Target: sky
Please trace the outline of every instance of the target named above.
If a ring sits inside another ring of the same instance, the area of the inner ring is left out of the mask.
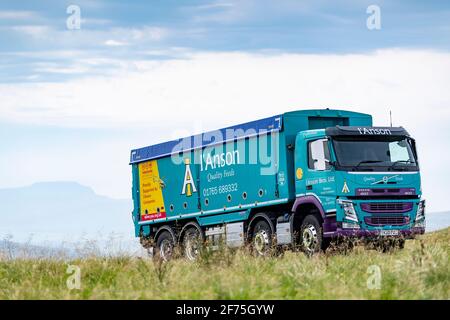
[[[447,180],[450,175],[448,164],[450,129],[450,3],[443,1],[272,1],[266,0],[220,1],[14,1],[2,0],[0,6],[0,188],[18,187],[42,181],[75,181],[93,188],[97,193],[115,198],[131,198],[129,155],[130,149],[298,109],[327,107],[373,114],[375,125],[387,125],[392,110],[394,125],[403,125],[417,140],[423,179],[423,189],[430,211],[442,211],[450,209],[445,199],[450,190]],[[374,5],[379,9],[379,28],[367,27]]]

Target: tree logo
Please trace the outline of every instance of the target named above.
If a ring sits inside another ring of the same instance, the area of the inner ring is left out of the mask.
[[[192,175],[190,167],[190,159],[186,158],[184,162],[185,162],[185,170],[184,181],[182,190],[181,194],[185,195],[188,197],[192,196],[192,192],[193,193],[197,192],[195,184]]]
[[[345,180],[344,179],[344,184],[342,189],[342,193],[349,193],[349,189],[347,184]]]

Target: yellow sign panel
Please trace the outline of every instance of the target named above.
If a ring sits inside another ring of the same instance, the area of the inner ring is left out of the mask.
[[[166,217],[166,213],[161,186],[161,180],[159,176],[157,161],[153,160],[139,164],[140,197],[141,220],[151,220]]]

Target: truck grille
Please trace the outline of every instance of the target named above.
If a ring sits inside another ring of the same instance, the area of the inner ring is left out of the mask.
[[[389,196],[411,196],[416,195],[416,191],[415,188],[359,188],[357,189],[356,190],[356,195],[359,196],[375,196],[379,197],[384,196],[382,197]]]
[[[374,226],[395,225],[404,225],[409,223],[409,217],[401,216],[374,216],[370,217],[365,217],[365,223],[368,225]]]
[[[413,203],[411,202],[372,202],[370,203],[361,203],[361,209],[366,212],[373,213],[402,213],[406,212],[411,211],[413,207]]]

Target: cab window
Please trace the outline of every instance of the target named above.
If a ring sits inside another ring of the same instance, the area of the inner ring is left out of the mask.
[[[309,169],[321,171],[326,170],[330,170],[330,153],[328,145],[328,139],[318,139],[308,143],[308,165]]]

